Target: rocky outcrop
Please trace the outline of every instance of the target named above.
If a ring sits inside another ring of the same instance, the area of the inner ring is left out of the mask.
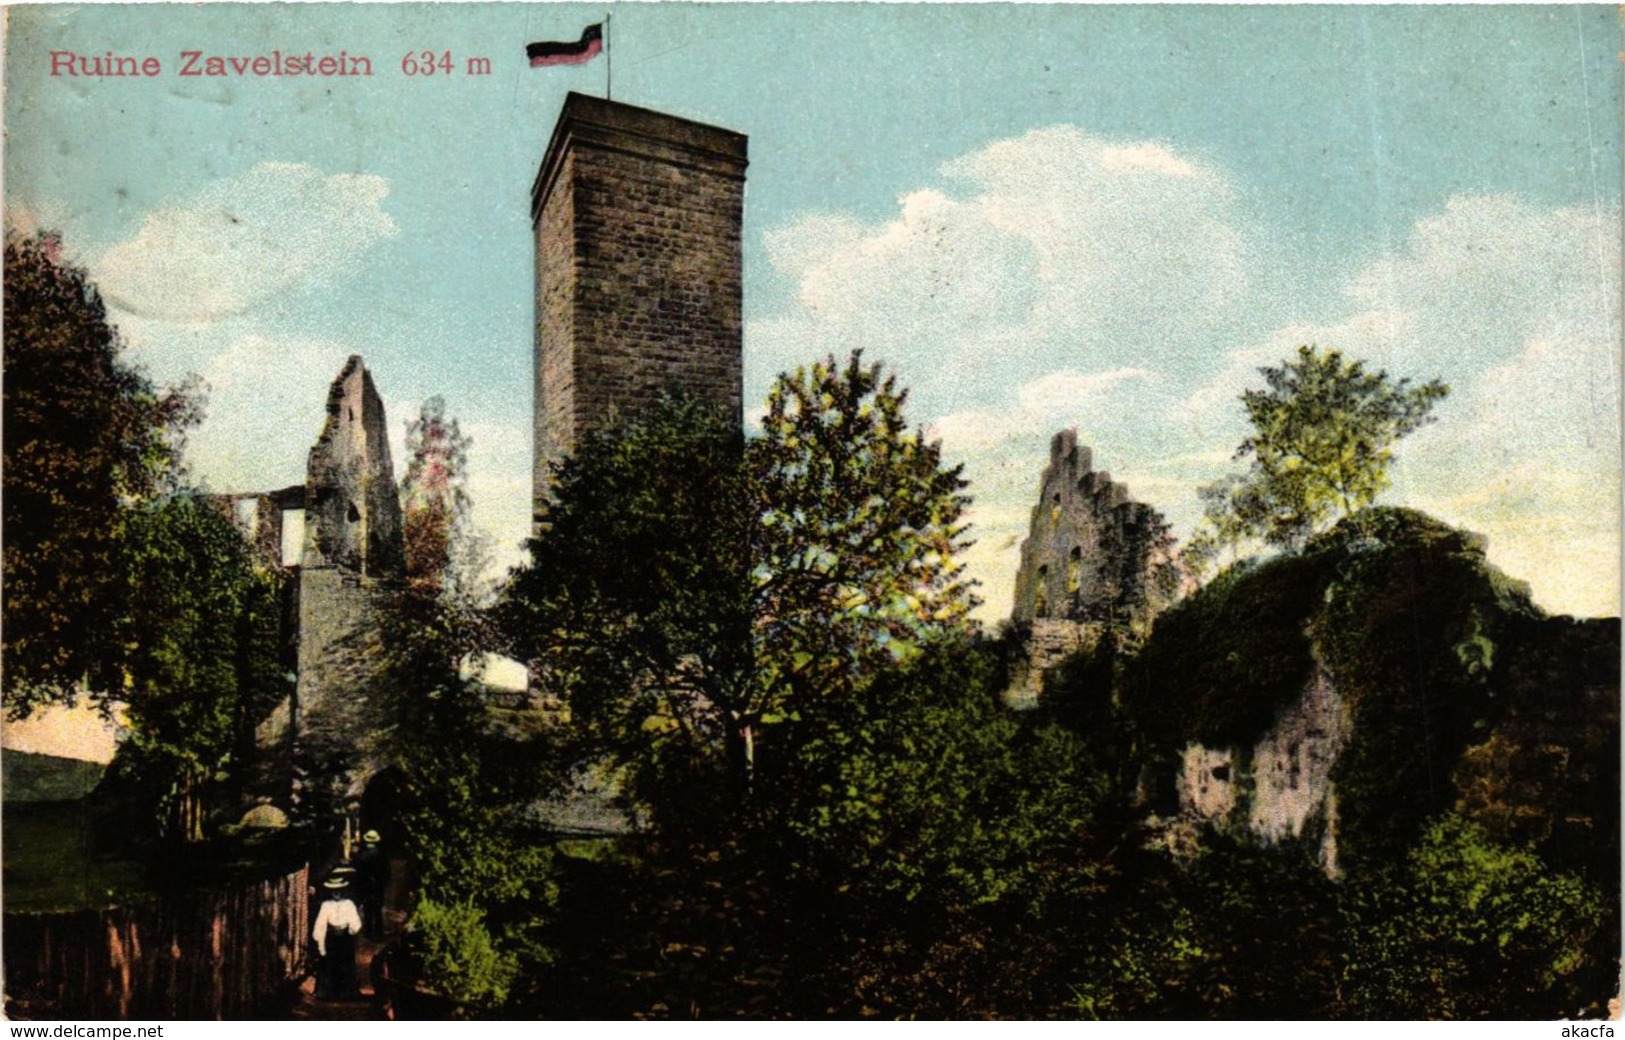
[[[1325,670],[1317,667],[1301,698],[1287,708],[1257,743],[1239,753],[1228,747],[1210,748],[1196,742],[1185,747],[1175,781],[1181,815],[1194,823],[1242,828],[1267,845],[1318,836],[1318,859],[1329,876],[1337,876],[1335,766],[1348,738],[1350,726],[1347,709]]]
[[[1574,871],[1606,891],[1617,889],[1619,855],[1619,622],[1548,617],[1530,599],[1528,588],[1487,563],[1484,539],[1411,510],[1372,508],[1352,516],[1299,551],[1232,568],[1158,618],[1153,632],[1115,678],[1112,703],[1139,738],[1139,798],[1158,826],[1150,840],[1178,853],[1199,848],[1203,831],[1216,830],[1265,844],[1295,844],[1333,876],[1364,877],[1403,861],[1428,825],[1452,813],[1510,845],[1531,847],[1557,868]]]

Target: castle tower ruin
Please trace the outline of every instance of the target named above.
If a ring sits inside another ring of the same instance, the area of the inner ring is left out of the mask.
[[[329,389],[325,426],[310,453],[305,494],[305,525],[298,594],[298,675],[293,714],[294,796],[298,812],[311,817],[342,812],[370,771],[369,754],[372,737],[379,731],[377,684],[382,651],[382,613],[403,574],[402,514],[391,461],[384,407],[360,355],[352,355]]]
[[[1116,640],[1144,638],[1155,616],[1185,592],[1187,579],[1176,556],[1168,524],[1154,507],[1132,500],[1126,487],[1113,481],[1107,472],[1093,470],[1091,449],[1078,445],[1076,431],[1068,428],[1052,437],[1049,463],[1042,475],[1039,502],[1033,509],[1028,537],[1021,544],[1012,620],[1025,641],[1023,664],[1017,668],[1016,681],[1005,700],[1017,706],[1037,702],[1044,674],[1072,655],[1091,652],[1109,637]]]
[[[566,99],[533,187],[531,211],[535,238],[535,365],[533,501],[539,516],[550,491],[551,466],[574,449],[581,434],[633,416],[669,392],[708,402],[737,425],[741,420],[742,362],[741,234],[747,139],[740,133],[573,92]]]

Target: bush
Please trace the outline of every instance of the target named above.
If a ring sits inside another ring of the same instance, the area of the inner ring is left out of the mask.
[[[518,971],[516,957],[498,950],[484,922],[484,914],[470,903],[442,905],[426,897],[419,901],[410,923],[411,951],[420,968],[422,981],[442,995],[471,1011],[485,1010],[504,1004]]]
[[[1482,829],[1450,815],[1430,825],[1401,872],[1360,887],[1349,895],[1349,963],[1344,993],[1354,1015],[1385,1018],[1548,1018],[1604,1014],[1606,1000],[1617,977],[1617,963],[1600,963],[1592,953],[1604,923],[1601,894],[1574,876],[1553,872],[1532,853],[1490,842]]]

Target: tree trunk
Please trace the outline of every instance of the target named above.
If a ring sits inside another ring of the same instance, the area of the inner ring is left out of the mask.
[[[748,796],[752,790],[754,779],[754,722],[757,717],[753,714],[733,714],[730,719],[729,742],[730,759],[736,774],[740,780],[742,791]]]

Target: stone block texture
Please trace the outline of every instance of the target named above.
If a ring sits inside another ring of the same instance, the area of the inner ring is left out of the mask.
[[[747,143],[743,134],[573,92],[567,97],[531,194],[535,241],[535,318],[534,501],[540,512],[547,498],[553,465],[573,450],[582,434],[633,417],[667,393],[707,401],[736,424],[741,420],[742,368],[741,230]]]
[[[334,566],[373,578],[399,578],[403,571],[402,514],[391,462],[384,407],[360,355],[352,355],[330,387],[325,425],[310,453],[305,496],[305,538],[302,565],[306,570]]]
[[[1018,653],[1010,687],[1003,694],[1004,703],[1017,708],[1033,707],[1041,697],[1046,676],[1076,655],[1092,653],[1108,639],[1112,648],[1144,638],[1156,615],[1188,590],[1189,581],[1179,563],[1167,523],[1153,507],[1131,500],[1127,488],[1112,481],[1108,473],[1093,471],[1090,448],[1077,445],[1076,430],[1068,429],[1052,437],[1050,459],[1042,475],[1039,500],[1032,513],[1029,534],[1021,546],[1012,617]]]

